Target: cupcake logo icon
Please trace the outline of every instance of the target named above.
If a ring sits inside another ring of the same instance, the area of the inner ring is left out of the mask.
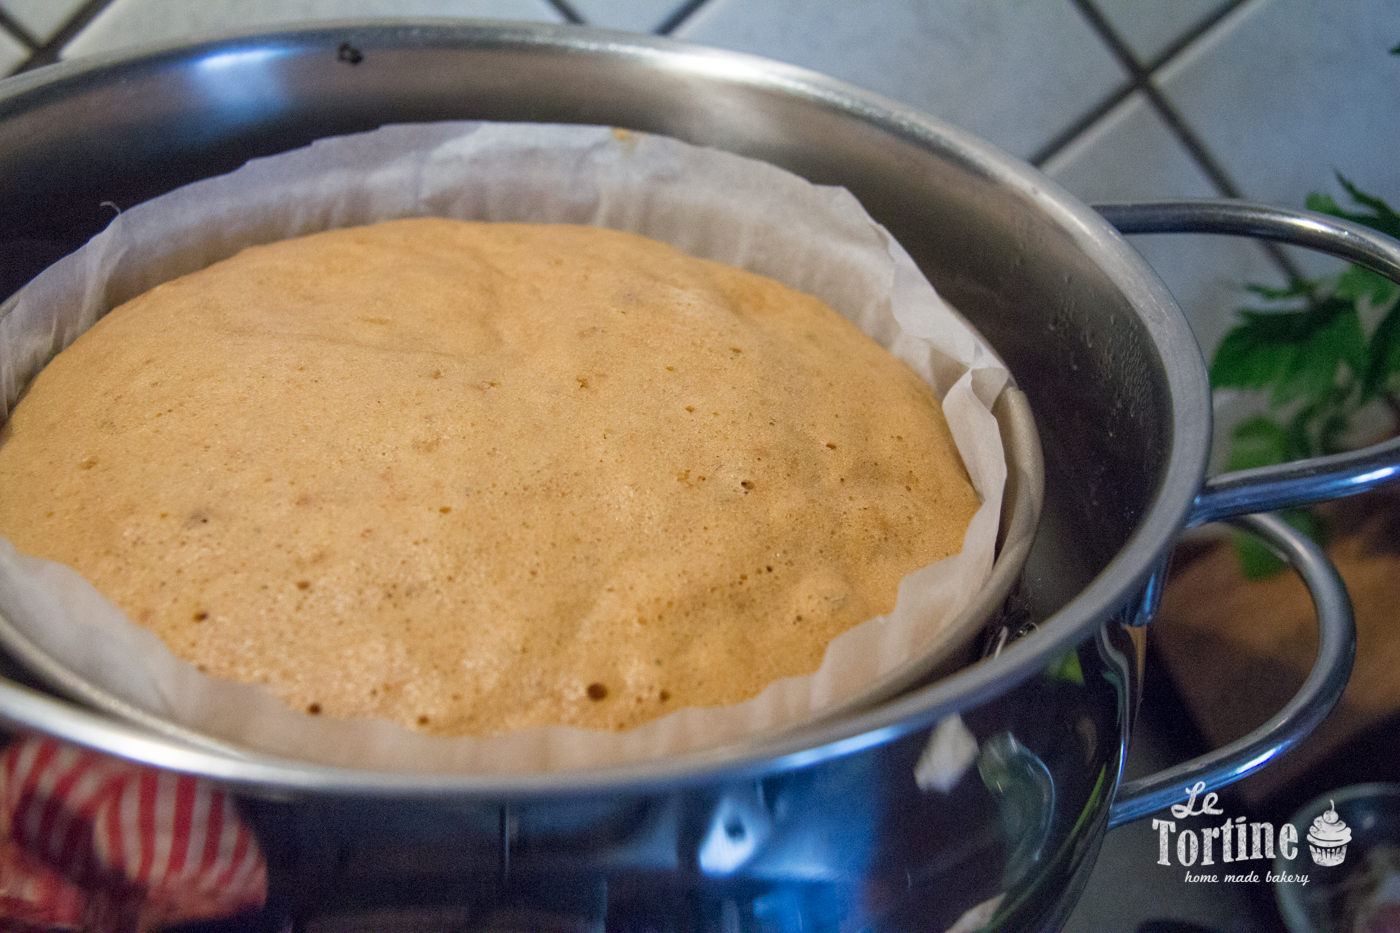
[[[1329,801],[1331,805],[1327,811],[1315,819],[1306,837],[1313,861],[1320,866],[1339,866],[1345,859],[1346,851],[1351,835],[1351,830],[1335,811],[1335,802]]]

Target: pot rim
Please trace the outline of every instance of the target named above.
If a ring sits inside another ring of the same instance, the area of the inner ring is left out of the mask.
[[[439,48],[580,55],[637,60],[649,67],[796,97],[847,114],[880,131],[913,144],[1009,190],[1030,209],[1046,215],[1095,263],[1137,311],[1166,371],[1172,420],[1167,468],[1153,501],[1120,551],[1076,597],[1007,650],[877,708],[845,718],[670,757],[605,768],[508,775],[483,775],[357,770],[256,756],[238,757],[190,747],[85,713],[45,731],[162,767],[201,774],[263,792],[437,797],[447,795],[504,799],[678,786],[748,779],[803,767],[880,745],[994,697],[1030,677],[1129,607],[1161,566],[1203,480],[1210,440],[1210,392],[1203,359],[1182,312],[1152,269],[1104,219],[1035,168],[971,134],[901,104],[813,71],[751,55],[691,45],[671,39],[589,27],[432,19],[355,20],[234,33],[195,42],[138,47],[122,53],[60,63],[0,81],[0,119],[58,96],[135,71],[256,47],[319,55],[346,42],[369,49]],[[0,716],[22,723],[45,714],[17,710],[12,697],[0,699]]]

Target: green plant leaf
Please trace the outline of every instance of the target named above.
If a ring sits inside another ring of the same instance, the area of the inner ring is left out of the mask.
[[[1344,176],[1337,172],[1337,180],[1356,204],[1371,210],[1370,214],[1345,211],[1328,195],[1315,193],[1308,196],[1305,203],[1309,209],[1328,214],[1372,228],[1394,237],[1400,237],[1400,215],[1383,200],[1365,193]]]
[[[1305,311],[1286,311],[1264,312],[1244,307],[1236,312],[1241,322],[1227,333],[1217,350],[1210,369],[1210,380],[1215,387],[1266,388],[1276,381],[1284,379],[1294,366],[1298,343],[1316,323]]]
[[[1232,471],[1258,468],[1285,462],[1287,441],[1285,429],[1267,417],[1259,416],[1243,422],[1235,427],[1232,436],[1228,469]]]
[[[1367,340],[1354,302],[1338,298],[1332,301],[1334,314],[1330,321],[1313,333],[1305,350],[1311,360],[1326,360],[1318,366],[1310,367],[1310,376],[1315,388],[1314,397],[1322,398],[1337,386],[1336,363],[1344,364],[1350,371],[1351,376],[1358,380],[1366,374],[1368,363]]]
[[[1368,350],[1368,367],[1363,380],[1361,399],[1363,403],[1377,397],[1388,389],[1392,377],[1400,371],[1400,303],[1396,303],[1382,318],[1372,335]]]
[[[1371,215],[1348,215],[1349,219],[1353,219],[1393,237],[1400,237],[1400,215],[1382,199],[1365,193],[1349,180],[1337,172],[1337,179],[1356,204],[1372,209]]]
[[[1337,297],[1353,301],[1365,300],[1374,307],[1379,308],[1388,305],[1400,291],[1400,286],[1386,277],[1359,266],[1352,265],[1338,277],[1334,293]]]
[[[1217,388],[1233,387],[1255,389],[1265,388],[1275,381],[1283,379],[1294,364],[1297,348],[1290,344],[1271,339],[1247,321],[1228,332],[1217,349],[1209,371],[1210,382]]]
[[[1239,313],[1243,322],[1228,332],[1218,348],[1209,373],[1213,386],[1270,390],[1270,403],[1278,407],[1300,397],[1317,404],[1329,398],[1339,378],[1338,366],[1345,364],[1358,379],[1367,369],[1366,339],[1353,303],[1331,298],[1318,300],[1305,310],[1265,312],[1243,308]]]
[[[1305,204],[1308,210],[1338,216],[1342,210],[1331,196],[1324,193],[1313,192],[1306,196]]]
[[[1395,407],[1389,393],[1400,388],[1400,286],[1385,277],[1353,265],[1336,277],[1318,280],[1298,279],[1281,288],[1248,284],[1245,289],[1273,308],[1240,308],[1238,322],[1221,343],[1209,370],[1212,386],[1267,390],[1271,416],[1263,416],[1241,423],[1233,433],[1229,466],[1233,470],[1256,468],[1341,451],[1355,410],[1382,395]],[[1400,215],[1383,200],[1366,193],[1338,172],[1337,180],[1358,210],[1343,209],[1331,195],[1316,193],[1307,196],[1308,207],[1400,238]],[[1257,578],[1275,574],[1285,565],[1254,537],[1236,534],[1233,544],[1246,577]],[[1283,513],[1286,520],[1317,540],[1322,532],[1316,517],[1305,509]],[[1361,322],[1361,309],[1366,306],[1382,315],[1369,341]]]
[[[1344,410],[1333,409],[1325,413],[1321,420],[1318,435],[1317,451],[1322,455],[1330,455],[1340,453],[1344,450],[1343,438],[1350,425],[1349,413]]]
[[[1319,406],[1305,406],[1297,412],[1289,422],[1285,435],[1284,454],[1283,461],[1289,461],[1308,458],[1318,453],[1317,447],[1313,442],[1309,429],[1311,423],[1316,416]]]

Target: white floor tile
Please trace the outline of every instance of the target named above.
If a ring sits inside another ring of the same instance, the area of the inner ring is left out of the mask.
[[[1217,197],[1221,196],[1145,98],[1136,94],[1107,116],[1094,129],[1045,165],[1045,171],[1081,199],[1090,203]],[[1248,299],[1241,286],[1248,281],[1281,286],[1284,278],[1257,243],[1243,239],[1197,235],[1140,235],[1129,238],[1171,291],[1185,313],[1207,359],[1234,322],[1234,310]]]
[[[63,50],[63,58],[108,52],[122,48],[151,43],[171,43],[198,36],[202,37],[225,31],[320,20],[368,17],[435,17],[450,16],[562,22],[563,16],[545,0],[199,0],[116,0]]]
[[[949,0],[937,4],[879,0],[856,3],[837,0],[711,0],[673,34],[677,39],[753,53],[814,69],[893,98],[976,133],[1016,155],[1028,157],[1126,81],[1126,75],[1072,5],[1062,0]]]
[[[1343,4],[1308,2],[1304,0],[1254,0],[1226,19],[1210,38],[1164,70],[1160,86],[1248,198],[1301,208],[1309,191],[1342,194],[1333,174],[1340,171],[1369,192],[1400,205],[1400,109],[1400,56],[1387,54],[1400,40],[1400,9],[1394,0],[1356,0]],[[1309,259],[1309,272],[1332,268],[1331,263]]]
[[[1171,0],[1167,2],[1143,2],[1139,0],[1094,0],[1095,5],[1141,61],[1146,64],[1184,34],[1222,6],[1226,0]]]
[[[7,75],[22,64],[28,57],[29,49],[13,37],[6,30],[0,29],[0,75]]]
[[[78,10],[83,4],[85,0],[0,0],[0,7],[30,33],[31,37],[41,44],[47,42]]]
[[[640,32],[653,32],[684,4],[684,0],[570,0],[570,4],[586,21],[589,25]]]

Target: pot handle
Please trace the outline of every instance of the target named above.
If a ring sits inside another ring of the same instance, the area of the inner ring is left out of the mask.
[[[1319,213],[1289,210],[1243,201],[1207,200],[1095,205],[1094,209],[1123,234],[1160,233],[1202,233],[1254,237],[1301,246],[1342,258],[1400,282],[1400,242],[1363,226]],[[1269,512],[1362,493],[1400,477],[1400,437],[1359,451],[1224,474],[1207,481],[1193,503],[1186,525],[1193,526],[1249,513]]]
[[[1239,780],[1291,749],[1323,720],[1342,695],[1350,676],[1356,647],[1356,636],[1351,602],[1336,569],[1313,541],[1275,515],[1259,514],[1234,519],[1231,523],[1257,534],[1299,573],[1309,590],[1317,612],[1320,635],[1318,653],[1313,668],[1296,694],[1277,714],[1249,734],[1221,748],[1151,776],[1121,784],[1109,813],[1109,827],[1128,822]]]

